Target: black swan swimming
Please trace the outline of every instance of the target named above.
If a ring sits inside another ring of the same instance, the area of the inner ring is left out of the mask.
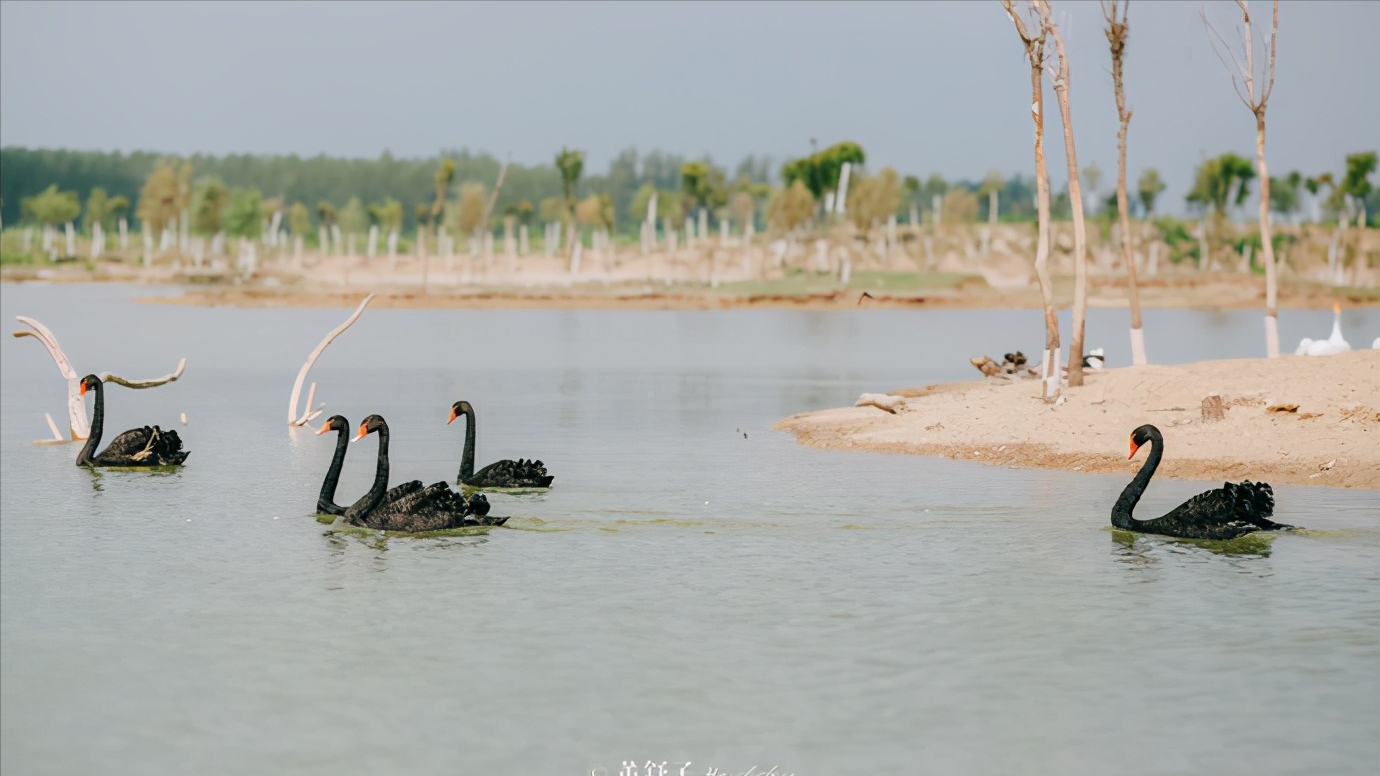
[[[103,434],[104,409],[103,382],[93,373],[82,378],[79,391],[83,397],[89,389],[95,393],[93,415],[89,435],[76,460],[77,466],[115,467],[181,466],[190,452],[182,449],[182,441],[175,430],[164,430],[156,426],[128,430],[120,434],[100,453],[95,453]]]
[[[548,488],[554,479],[540,460],[501,460],[487,466],[477,472],[474,471],[476,424],[474,409],[468,401],[461,400],[453,404],[448,424],[464,414],[467,424],[460,471],[457,480],[462,485],[479,488]]]
[[[488,517],[489,503],[481,493],[466,500],[443,481],[424,487],[420,480],[413,480],[391,489],[387,488],[389,473],[388,449],[389,429],[383,418],[375,413],[364,420],[354,441],[359,441],[369,433],[377,432],[379,436],[378,460],[374,484],[366,494],[342,513],[348,524],[379,530],[409,532],[432,531],[463,527],[503,525],[508,519]]]
[[[321,488],[318,498],[317,509],[318,514],[335,515],[343,515],[347,508],[338,504],[334,500],[349,440],[349,421],[341,415],[334,415],[315,433],[319,435],[332,431],[337,431],[337,439],[334,454]],[[413,481],[401,484],[385,492],[382,504],[388,504],[413,491],[413,485],[421,482]],[[488,508],[487,499],[481,494],[477,494],[470,500],[478,499],[474,513],[481,516],[487,514]]]
[[[1271,486],[1266,483],[1224,483],[1223,487],[1207,491],[1192,498],[1162,517],[1146,520],[1133,519],[1132,512],[1159,464],[1163,454],[1163,439],[1160,431],[1153,425],[1144,425],[1134,430],[1130,438],[1130,460],[1148,440],[1152,449],[1144,465],[1123,491],[1113,507],[1110,518],[1113,526],[1126,530],[1184,538],[1218,540],[1234,539],[1257,530],[1281,530],[1294,528],[1268,519],[1273,514],[1274,500]]]

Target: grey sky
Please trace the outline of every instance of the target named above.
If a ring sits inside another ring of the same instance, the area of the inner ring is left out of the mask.
[[[978,179],[989,169],[1032,172],[1028,73],[1017,36],[997,1],[844,3],[491,3],[46,2],[0,1],[0,144],[131,151],[313,154],[428,156],[441,149],[465,147],[524,163],[548,162],[563,144],[588,151],[588,170],[601,171],[623,147],[657,148],[733,165],[750,152],[782,159],[844,138],[866,148],[871,170],[891,164],[902,173]],[[1254,123],[1212,50],[1195,2],[1138,2],[1131,4],[1126,88],[1132,109],[1129,174],[1156,165],[1171,186],[1166,204],[1176,210],[1199,159],[1227,151],[1254,155]],[[1282,2],[1278,74],[1268,116],[1271,171],[1341,171],[1344,154],[1380,146],[1380,105],[1366,79],[1380,22],[1380,2]],[[1095,161],[1103,170],[1102,192],[1115,185],[1116,117],[1099,4],[1054,0],[1070,46],[1073,118],[1081,167]],[[1054,93],[1046,87],[1051,180],[1057,189],[1067,180]],[[1233,3],[1209,2],[1208,16],[1232,42],[1240,22]],[[1268,24],[1269,3],[1257,0],[1251,11]]]

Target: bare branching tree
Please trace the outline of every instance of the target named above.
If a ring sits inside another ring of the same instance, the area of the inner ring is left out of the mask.
[[[1033,0],[1040,17],[1042,33],[1052,39],[1056,47],[1058,62],[1052,84],[1058,100],[1063,127],[1069,179],[1068,187],[1074,230],[1075,291],[1073,304],[1071,345],[1068,358],[1068,382],[1071,388],[1083,385],[1083,356],[1087,294],[1086,235],[1083,201],[1069,103],[1070,79],[1070,63],[1058,25],[1054,22],[1049,0]]]
[[[1046,343],[1042,366],[1042,392],[1046,402],[1057,399],[1060,384],[1059,371],[1060,337],[1058,319],[1053,297],[1053,289],[1048,270],[1048,260],[1050,249],[1050,191],[1043,144],[1043,76],[1046,36],[1037,19],[1032,27],[1039,32],[1038,36],[1031,34],[1020,16],[1015,11],[1013,0],[1002,0],[1002,5],[1013,22],[1024,47],[1030,71],[1032,97],[1031,114],[1035,129],[1034,154],[1036,171],[1037,217],[1038,224],[1035,269],[1044,308]]]
[[[1127,135],[1131,112],[1126,106],[1123,79],[1123,59],[1129,31],[1128,22],[1129,0],[1125,0],[1119,5],[1117,0],[1103,0],[1102,6],[1107,25],[1105,32],[1110,48],[1116,103],[1119,117],[1118,150],[1119,156],[1117,197],[1121,234],[1122,252],[1128,278],[1128,292],[1131,316],[1131,331],[1132,361],[1134,365],[1146,364],[1145,347],[1129,216],[1129,199],[1127,189]]]
[[[1279,3],[1274,0],[1268,47],[1268,62],[1262,69],[1263,88],[1257,88],[1252,22],[1246,0],[1236,0],[1242,16],[1244,60],[1236,56],[1227,42],[1208,21],[1205,10],[1200,6],[1200,17],[1208,31],[1213,48],[1231,75],[1233,86],[1238,96],[1256,118],[1257,175],[1261,186],[1260,197],[1259,226],[1262,256],[1266,279],[1266,312],[1265,319],[1267,354],[1271,359],[1279,356],[1277,293],[1277,278],[1269,215],[1270,192],[1265,153],[1265,121],[1267,104],[1273,87],[1275,69]]]

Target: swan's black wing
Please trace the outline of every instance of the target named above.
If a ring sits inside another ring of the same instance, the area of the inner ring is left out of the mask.
[[[189,455],[189,451],[183,449],[180,437],[175,430],[163,430],[154,425],[153,430],[155,438],[153,445],[154,453],[160,465],[181,465]]]
[[[154,436],[153,428],[146,427],[124,431],[112,440],[103,451],[94,456],[94,463],[106,465],[139,465],[140,461],[148,457],[149,445]]]
[[[490,488],[549,487],[554,479],[547,471],[543,463],[538,460],[500,460],[481,469],[463,483],[475,487],[485,487]]]
[[[500,526],[507,522],[507,517],[489,516],[490,505],[486,497],[481,493],[474,493],[465,503],[465,510],[467,518],[481,525]]]
[[[442,481],[412,492],[393,502],[382,505],[367,516],[365,522],[369,527],[383,530],[412,532],[431,531],[478,524],[465,518],[463,502],[447,482]]]
[[[380,503],[381,506],[397,501],[408,495],[415,493],[423,489],[423,483],[419,480],[412,480],[395,486],[387,491]]]
[[[1224,483],[1223,487],[1205,492],[1193,497],[1163,517],[1143,522],[1138,528],[1146,532],[1189,538],[1210,539],[1233,539],[1258,530],[1279,530],[1293,527],[1269,520],[1273,513],[1274,502],[1272,488],[1269,484],[1244,481],[1240,483]]]

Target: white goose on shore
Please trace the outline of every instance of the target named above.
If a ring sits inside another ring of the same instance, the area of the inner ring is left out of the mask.
[[[1341,308],[1339,303],[1334,303],[1334,325],[1330,337],[1326,340],[1314,340],[1307,338],[1302,339],[1295,351],[1295,355],[1306,355],[1313,356],[1332,355],[1352,350],[1348,342],[1343,338],[1340,328],[1340,314]]]

